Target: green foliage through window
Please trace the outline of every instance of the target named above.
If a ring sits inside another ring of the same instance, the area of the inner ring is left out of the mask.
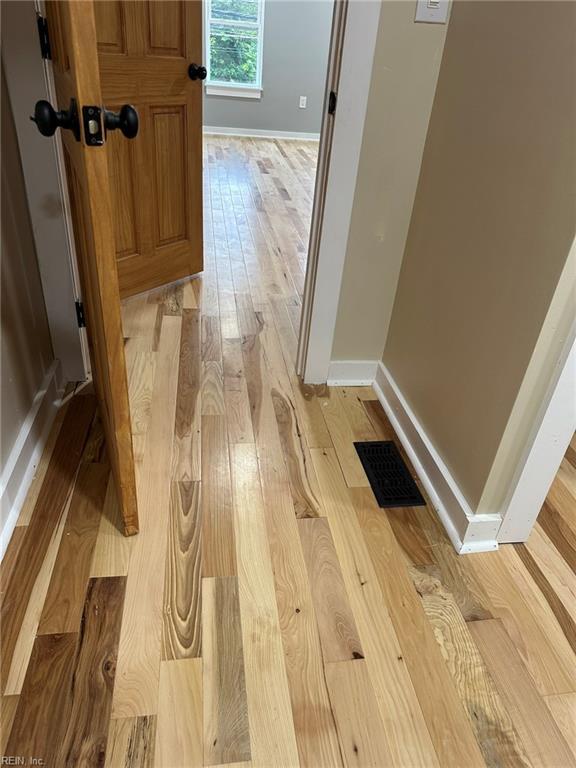
[[[259,64],[258,59],[261,49],[259,37],[262,14],[259,0],[212,0],[209,9],[209,58],[210,82],[235,83],[249,85],[259,85]]]

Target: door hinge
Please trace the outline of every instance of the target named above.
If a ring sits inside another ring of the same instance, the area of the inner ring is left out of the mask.
[[[51,49],[50,42],[47,19],[39,14],[37,14],[37,24],[41,54],[43,59],[51,59]]]
[[[330,91],[328,105],[328,114],[333,115],[335,114],[337,102],[337,95],[334,91]]]
[[[86,323],[85,318],[83,302],[76,300],[75,304],[78,326],[80,328],[86,327]]]

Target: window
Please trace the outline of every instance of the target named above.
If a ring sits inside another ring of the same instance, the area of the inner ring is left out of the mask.
[[[261,90],[264,0],[206,0],[206,42],[208,75],[206,93],[226,93],[230,88],[230,95],[259,97]]]

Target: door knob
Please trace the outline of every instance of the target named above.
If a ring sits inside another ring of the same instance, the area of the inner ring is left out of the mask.
[[[188,75],[191,80],[195,80],[199,79],[202,80],[206,79],[207,75],[207,71],[206,67],[193,63],[188,66]]]
[[[44,100],[37,101],[35,105],[34,114],[30,119],[35,122],[40,133],[44,136],[53,136],[59,127],[63,129],[71,130],[75,136],[76,140],[80,140],[80,129],[77,106],[75,100],[71,98],[69,109],[67,110],[56,111],[48,101]]]
[[[124,104],[118,113],[110,111],[104,109],[104,124],[107,131],[111,131],[119,129],[125,137],[130,139],[135,138],[138,133],[139,127],[139,118],[136,110],[132,105]]]

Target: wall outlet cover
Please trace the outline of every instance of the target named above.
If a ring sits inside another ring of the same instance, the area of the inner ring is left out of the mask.
[[[417,0],[415,21],[417,22],[447,24],[449,8],[449,0]]]

